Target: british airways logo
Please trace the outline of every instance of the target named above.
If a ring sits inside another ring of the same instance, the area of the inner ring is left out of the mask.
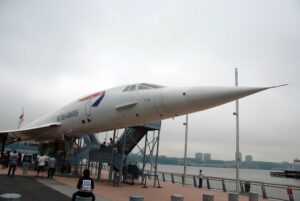
[[[93,107],[97,107],[101,102],[105,95],[105,91],[102,91],[95,93],[87,96],[79,100],[80,102],[85,101],[98,97],[92,104],[91,106]]]

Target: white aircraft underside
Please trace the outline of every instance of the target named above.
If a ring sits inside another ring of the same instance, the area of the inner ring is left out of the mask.
[[[112,88],[104,91],[97,92],[76,100],[56,111],[45,115],[38,119],[16,130],[0,131],[0,136],[8,135],[8,138],[15,138],[21,140],[30,140],[43,141],[61,139],[65,136],[73,137],[101,132],[116,129],[129,127],[139,125],[148,122],[160,120],[208,109],[232,101],[273,87],[174,87],[174,88],[144,83],[140,83]]]

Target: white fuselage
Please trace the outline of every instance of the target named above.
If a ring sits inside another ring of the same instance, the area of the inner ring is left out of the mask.
[[[57,122],[61,124],[53,131],[46,131],[37,135],[31,132],[15,133],[21,139],[50,140],[67,136],[71,137],[97,133],[114,129],[129,127],[152,121],[160,120],[185,114],[199,111],[217,106],[266,89],[268,88],[252,88],[246,87],[242,88],[232,87],[160,87],[155,85],[139,84],[132,85],[122,86],[95,93],[77,100],[54,112],[50,113],[23,127],[20,129],[28,129],[49,123]]]

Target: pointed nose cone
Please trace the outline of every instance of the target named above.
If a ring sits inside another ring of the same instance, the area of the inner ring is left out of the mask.
[[[157,102],[157,111],[164,115],[164,117],[169,117],[187,114],[211,108],[233,101],[241,98],[273,87],[195,87],[185,88],[179,87],[181,88],[166,88],[162,89]]]
[[[210,108],[230,102],[241,98],[267,89],[269,88],[246,87],[193,87],[188,89],[186,93],[187,99],[187,104],[189,108],[190,111],[195,111],[204,110]]]
[[[172,117],[182,115],[199,111],[211,108],[233,101],[256,93],[265,90],[278,87],[284,86],[287,84],[283,85],[268,87],[192,87],[164,88],[160,90],[157,94],[155,107],[157,112],[164,118]]]

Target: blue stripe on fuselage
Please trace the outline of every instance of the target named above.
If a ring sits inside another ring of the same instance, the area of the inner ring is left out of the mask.
[[[92,105],[92,107],[97,107],[100,103],[104,97],[104,95],[100,96]]]

